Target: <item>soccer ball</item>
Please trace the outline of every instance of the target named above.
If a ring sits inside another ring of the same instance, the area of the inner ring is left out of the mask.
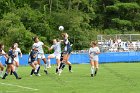
[[[59,29],[61,31],[65,30],[64,29],[64,27],[63,26],[59,26],[58,30]]]

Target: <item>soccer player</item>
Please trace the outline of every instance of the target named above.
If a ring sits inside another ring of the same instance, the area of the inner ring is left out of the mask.
[[[37,76],[38,74],[37,70],[38,72],[40,68],[37,61],[36,62],[37,52],[38,52],[37,48],[33,48],[30,53],[28,61],[28,63],[32,68],[30,75],[31,76],[35,73]],[[37,68],[37,69],[36,70],[36,68]]]
[[[7,57],[6,62],[7,66],[6,71],[3,77],[1,78],[3,79],[7,78],[5,77],[9,75],[7,74],[12,70],[13,73],[16,78],[16,79],[20,79],[22,78],[18,77],[17,73],[15,71],[14,66],[13,62],[14,64],[14,59],[16,56],[14,52],[15,52],[15,51],[14,44],[11,49],[10,51],[9,49],[8,56],[6,53],[6,59]]]
[[[92,77],[96,76],[98,69],[99,65],[98,64],[98,54],[100,54],[100,50],[97,45],[97,42],[96,41],[92,41],[91,44],[91,48],[89,50],[90,63],[91,67],[91,77]]]
[[[40,66],[40,60],[42,59],[44,62],[45,66],[43,67],[45,67],[44,71],[47,75],[48,74],[47,67],[47,61],[44,54],[43,47],[47,47],[48,49],[48,47],[44,45],[44,43],[40,41],[38,37],[37,36],[33,38],[34,41],[33,48],[37,48],[38,51],[37,56],[37,61]],[[38,68],[37,67],[37,69],[38,69]]]
[[[0,77],[2,77],[4,69],[4,67],[2,63],[1,62],[2,56],[4,56],[6,54],[3,49],[4,49],[4,45],[2,44],[0,44]]]
[[[19,65],[19,53],[21,58],[22,58],[22,53],[19,47],[18,48],[18,43],[14,43],[15,51],[15,56],[17,57],[14,58],[15,70],[17,72]]]
[[[62,54],[63,58],[62,57],[62,61],[59,68],[59,75],[60,75],[65,66],[64,65],[64,64],[68,64],[69,66],[69,72],[72,72],[72,67],[70,62],[68,61],[72,50],[72,47],[70,46],[72,46],[69,41],[68,39],[69,35],[66,33],[62,33],[63,40],[64,44],[65,45],[64,50]]]
[[[57,65],[56,70],[56,74],[58,71],[58,70],[60,63],[61,49],[61,42],[56,40],[57,39],[53,39],[53,46],[52,44],[51,48],[47,48],[50,50],[54,50],[54,53],[49,55],[47,59],[47,60],[49,64],[48,66],[51,67],[50,64],[50,59],[52,58],[56,58]]]

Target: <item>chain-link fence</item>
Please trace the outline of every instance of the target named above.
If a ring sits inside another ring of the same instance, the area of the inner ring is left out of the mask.
[[[132,51],[140,51],[140,34],[117,34],[113,35],[98,35],[97,38],[99,46],[101,50],[101,52],[117,52]]]

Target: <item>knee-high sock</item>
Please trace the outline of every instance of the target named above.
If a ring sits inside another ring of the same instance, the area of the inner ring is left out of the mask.
[[[37,73],[37,71],[40,66],[40,65],[37,64],[36,67],[35,71],[33,72]]]
[[[37,74],[38,74],[40,70],[40,65],[37,70]]]
[[[5,77],[8,76],[8,72],[5,72],[4,76],[3,77],[3,78],[7,78]]]
[[[98,68],[96,68],[95,71],[95,76],[97,74],[98,70]]]
[[[13,75],[11,74],[13,73],[11,69],[10,75]]]
[[[47,66],[50,67],[51,66],[50,59],[48,59],[47,62]]]
[[[63,70],[65,66],[65,64],[63,64],[62,69]]]
[[[33,74],[35,70],[36,69],[32,69],[31,72],[32,73],[29,75],[33,75]]]
[[[66,65],[62,62],[61,61],[59,68],[60,69],[62,69],[63,70],[65,66]]]
[[[91,66],[91,74],[95,74],[94,73],[95,69],[94,71],[94,66]]]
[[[16,72],[14,71],[13,73],[16,78],[18,78],[18,76]]]
[[[56,74],[58,71],[58,66],[56,69]]]
[[[59,68],[60,70],[62,67],[63,64],[65,64],[61,62]]]
[[[45,64],[44,65],[44,69],[47,70],[47,65],[48,67],[47,63]]]
[[[72,67],[73,66],[69,65],[69,71],[71,71]]]

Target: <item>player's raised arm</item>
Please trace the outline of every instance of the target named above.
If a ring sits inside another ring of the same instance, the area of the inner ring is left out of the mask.
[[[49,51],[53,49],[53,48],[46,45],[43,45],[43,47],[47,48]]]
[[[20,55],[21,59],[22,57],[22,53],[20,49],[20,53],[19,51]]]

